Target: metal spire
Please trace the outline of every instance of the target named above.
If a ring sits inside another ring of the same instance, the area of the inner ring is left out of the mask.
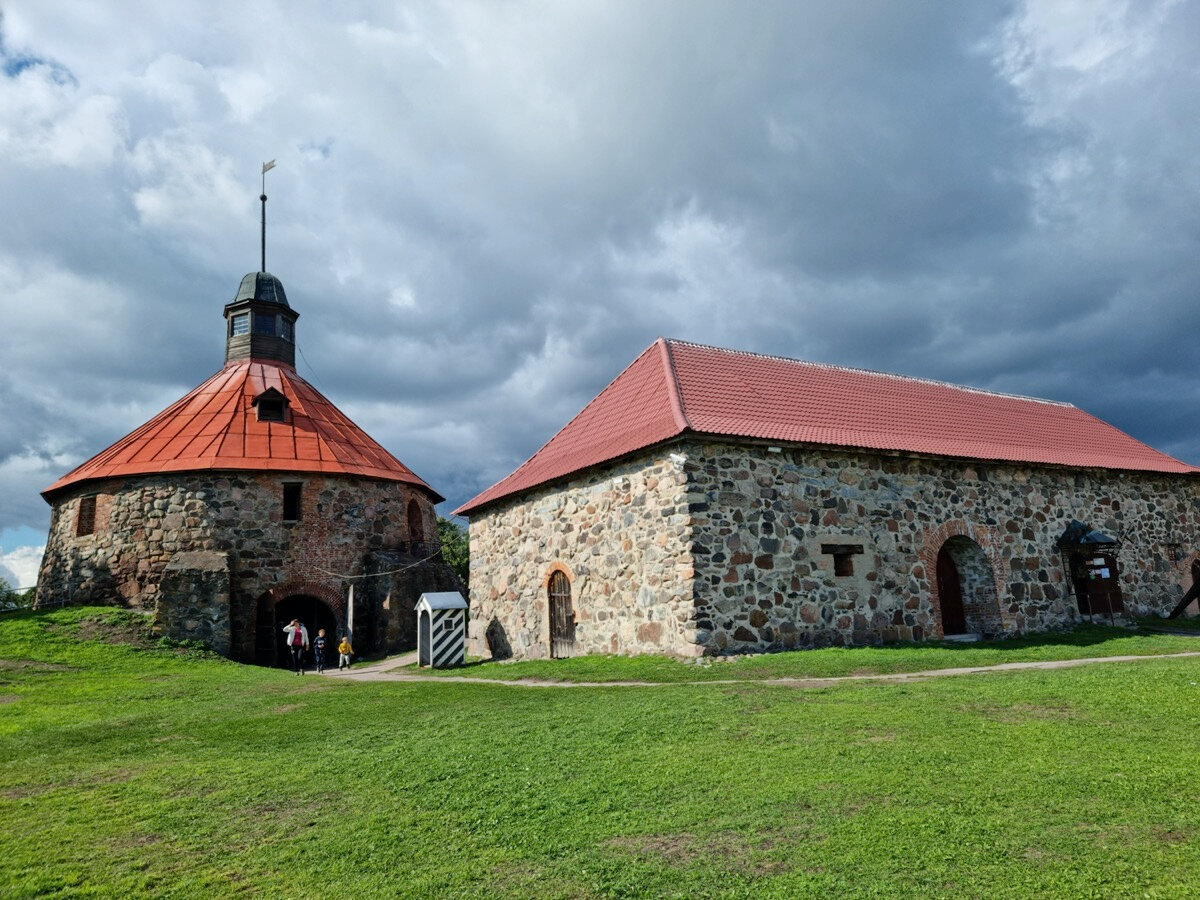
[[[260,196],[260,200],[262,205],[261,220],[261,272],[266,273],[265,260],[265,246],[266,218],[265,213],[267,197],[265,193],[265,176],[266,172],[275,167],[275,159],[268,162],[264,162],[262,169],[262,192]]]

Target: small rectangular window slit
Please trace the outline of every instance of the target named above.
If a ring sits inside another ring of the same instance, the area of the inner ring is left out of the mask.
[[[851,544],[821,544],[821,550],[822,554],[833,556],[834,575],[840,577],[854,576],[853,556],[864,553],[863,545]]]
[[[302,483],[283,483],[283,510],[282,517],[284,521],[298,521],[301,517],[301,501]]]

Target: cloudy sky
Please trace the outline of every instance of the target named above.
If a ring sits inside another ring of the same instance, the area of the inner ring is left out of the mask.
[[[299,372],[449,499],[443,513],[516,467],[658,335],[1071,401],[1181,459],[1200,463],[1200,3],[1183,0],[1046,0],[1042,2],[754,2],[575,0],[420,3],[5,0],[0,7],[0,563],[0,578],[32,584],[49,511],[38,491],[194,387],[222,365],[224,305],[257,262],[261,162],[279,160],[270,175],[268,269],[281,278],[298,312]]]

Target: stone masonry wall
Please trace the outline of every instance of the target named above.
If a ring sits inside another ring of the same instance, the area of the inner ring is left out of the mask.
[[[162,579],[154,619],[155,633],[168,635],[180,640],[194,640],[206,644],[218,653],[228,656],[231,651],[230,611],[231,603],[228,554],[213,552],[186,552],[175,554],[167,565]]]
[[[571,580],[578,652],[708,654],[933,638],[942,636],[936,569],[937,554],[945,542],[960,574],[968,628],[994,635],[1068,627],[1080,619],[1055,543],[1072,517],[1123,540],[1119,560],[1126,608],[1135,614],[1169,611],[1190,583],[1188,568],[1200,537],[1200,478],[918,458],[860,452],[760,446],[691,439],[485,510],[471,520],[471,652],[487,655],[489,643],[526,659],[550,655],[546,588],[550,572],[559,567]],[[830,547],[853,547],[849,574],[837,574]]]
[[[1135,613],[1167,612],[1190,583],[1184,549],[1191,551],[1200,533],[1200,480],[1190,477],[1035,467],[790,448],[692,442],[682,446],[694,535],[697,640],[708,653],[936,637],[942,635],[935,566],[939,548],[949,539],[964,585],[968,619],[986,630],[1008,634],[1065,627],[1080,619],[1055,543],[1072,517],[1123,540],[1119,560],[1126,607]],[[853,575],[835,575],[833,557],[821,551],[828,545],[861,545],[863,553],[852,557]],[[978,546],[973,558],[989,563],[993,585],[963,555],[970,544]],[[971,596],[993,609],[971,609]]]
[[[312,594],[335,606],[345,594],[344,581],[329,574],[361,574],[367,554],[409,541],[406,511],[409,499],[416,498],[422,510],[426,535],[433,532],[436,519],[428,495],[400,483],[352,477],[286,473],[204,472],[131,477],[89,484],[56,499],[38,585],[38,606],[107,601],[151,610],[158,604],[163,573],[171,557],[180,552],[219,551],[230,555],[232,656],[242,659],[253,658],[258,598],[270,589],[276,601],[290,594]],[[76,537],[76,520],[81,496],[97,495],[94,534]],[[302,482],[300,520],[283,521],[282,484]]]
[[[363,580],[363,595],[375,615],[367,626],[371,643],[390,652],[415,648],[417,641],[415,609],[422,593],[431,592],[456,592],[467,598],[467,590],[454,571],[437,556],[428,559],[429,551],[423,547],[417,552],[388,550],[371,552],[366,564],[366,574],[375,576]]]
[[[575,621],[575,653],[689,653],[695,647],[692,620],[692,579],[687,506],[683,494],[686,477],[667,452],[634,462],[603,467],[556,488],[487,509],[471,519],[471,597],[469,649],[472,654],[542,658],[550,654],[547,586],[552,571],[564,571],[570,582]]]

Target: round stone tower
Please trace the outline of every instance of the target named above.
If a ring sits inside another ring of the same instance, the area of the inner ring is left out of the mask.
[[[294,370],[297,313],[289,306],[281,281],[265,271],[246,274],[233,300],[225,306],[225,367],[173,405],[55,482],[42,493],[52,508],[51,524],[38,584],[37,605],[116,603],[154,611],[157,627],[168,636],[201,640],[234,659],[272,664],[279,658],[282,624],[298,616],[313,632],[324,626],[331,637],[347,624],[352,607],[357,650],[398,650],[412,641],[415,602],[423,590],[461,590],[453,572],[439,560],[434,505],[444,498],[349,419]]]

